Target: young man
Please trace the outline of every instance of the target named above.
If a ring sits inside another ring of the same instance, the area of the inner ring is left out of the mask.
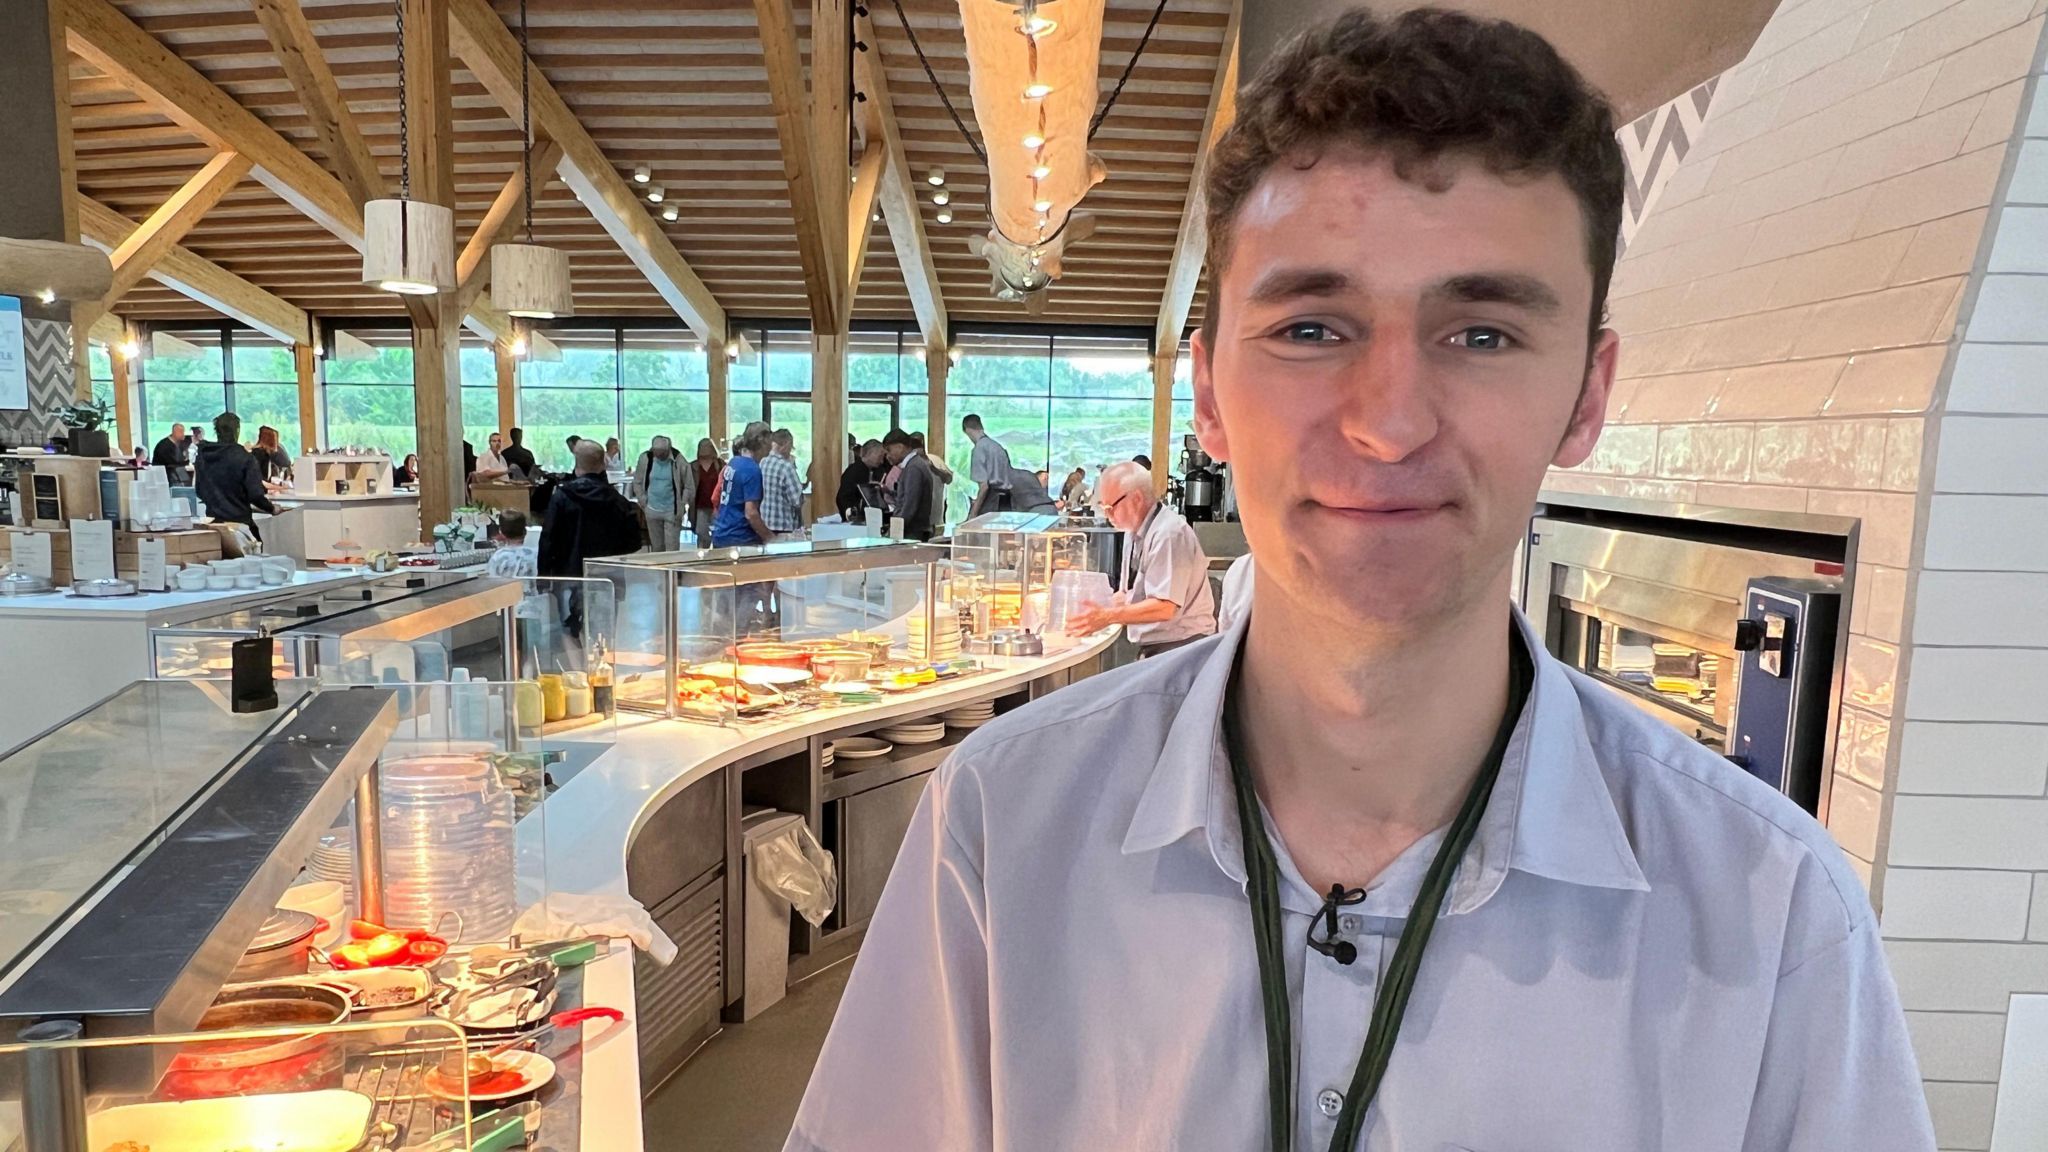
[[[963,418],[962,431],[972,443],[969,480],[977,486],[969,511],[969,518],[989,512],[1007,509],[1012,468],[1009,455],[1003,445],[985,432],[982,420],[978,414],[970,413]]]
[[[632,493],[646,519],[650,549],[656,552],[676,551],[680,546],[682,519],[695,504],[697,479],[695,470],[676,457],[670,437],[659,435],[652,439],[650,448],[641,454],[632,473]]]
[[[788,1146],[793,1149],[1437,1149],[1704,1152],[1931,1151],[1929,1116],[1866,893],[1827,833],[1783,796],[1548,656],[1508,604],[1512,555],[1547,467],[1581,462],[1597,440],[1614,371],[1617,337],[1600,326],[1621,214],[1623,170],[1609,107],[1533,32],[1436,10],[1383,18],[1358,10],[1287,45],[1245,93],[1206,177],[1211,303],[1195,351],[1198,432],[1207,451],[1231,465],[1257,572],[1250,615],[1226,633],[1011,712],[966,740],[929,786],[863,947]]]
[[[470,476],[470,480],[494,480],[507,478],[512,467],[508,456],[509,450],[504,447],[503,437],[498,432],[493,432],[488,436],[486,452],[478,458]]]
[[[867,507],[880,507],[882,480],[887,470],[886,450],[880,441],[872,440],[856,447],[841,477],[835,499],[836,508],[847,523],[854,524],[862,522]]]
[[[197,496],[213,520],[242,523],[260,538],[254,519],[255,510],[276,516],[277,510],[265,490],[262,468],[255,457],[239,443],[241,419],[233,412],[223,412],[213,420],[216,440],[201,441],[198,448],[194,482]]]
[[[534,481],[538,479],[538,471],[532,452],[523,445],[523,428],[513,427],[508,430],[510,445],[502,449],[502,460],[510,477],[519,480]]]
[[[1185,519],[1156,499],[1151,474],[1134,462],[1123,462],[1105,469],[1099,484],[1103,515],[1130,537],[1128,590],[1118,603],[1097,608],[1082,607],[1070,615],[1068,632],[1083,636],[1111,624],[1123,624],[1143,659],[1191,644],[1218,631],[1215,601],[1209,585],[1207,562],[1200,539]]]
[[[771,432],[771,450],[759,458],[763,488],[761,503],[762,519],[773,533],[781,536],[802,531],[803,479],[793,459],[793,433],[787,428]]]
[[[916,541],[928,541],[934,533],[934,494],[937,484],[929,459],[913,436],[899,428],[888,433],[884,440],[885,455],[897,472],[892,515],[904,520],[904,538]]]
[[[182,423],[173,423],[168,435],[155,444],[150,460],[151,465],[165,467],[168,484],[184,484],[189,475],[185,466],[185,451],[186,429]]]
[[[537,558],[540,575],[582,577],[585,559],[626,554],[639,550],[641,539],[638,516],[634,506],[610,484],[604,464],[602,444],[593,440],[581,440],[574,450],[574,476],[556,486],[550,498]]]
[[[763,480],[761,466],[755,457],[767,453],[770,434],[764,429],[749,430],[735,446],[733,457],[722,472],[719,483],[719,507],[712,526],[712,546],[719,547],[757,545],[773,538],[773,533],[762,517]]]

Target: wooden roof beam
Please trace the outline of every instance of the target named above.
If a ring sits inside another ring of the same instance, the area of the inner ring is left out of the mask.
[[[1218,62],[1216,77],[1193,167],[1190,185],[1155,326],[1155,349],[1160,353],[1178,348],[1206,260],[1206,198],[1202,190],[1213,144],[1234,120],[1237,83],[1239,29],[1242,0],[1233,3]]]
[[[173,243],[149,271],[148,276],[183,295],[285,343],[305,343],[311,339],[311,322],[305,311]],[[82,194],[77,197],[81,231],[87,242],[114,252],[138,230],[137,224],[105,205]]]
[[[704,340],[722,342],[727,336],[724,310],[668,238],[643,209],[641,201],[537,67],[530,78],[533,118],[537,131],[559,144],[564,152],[556,170],[671,308]],[[452,51],[509,114],[519,109],[522,62],[519,45],[486,0],[450,0],[450,31]]]
[[[871,111],[869,149],[883,154],[883,177],[877,189],[890,238],[926,347],[944,350],[949,337],[947,311],[930,243],[924,229],[917,182],[911,170],[895,118],[879,42],[868,16],[856,15],[856,37],[868,45],[867,51],[854,53],[857,85],[867,97],[865,107]]]
[[[252,5],[332,171],[358,205],[386,195],[386,185],[381,168],[362,134],[298,0],[250,0]]]
[[[838,236],[826,228],[821,192],[822,172],[817,168],[820,160],[804,78],[804,62],[799,48],[790,0],[754,0],[783,168],[795,224],[801,266],[814,329],[835,321],[839,313],[834,254]]]
[[[253,165],[253,177],[355,249],[363,247],[363,228],[360,204],[336,178],[121,12],[108,0],[64,0],[67,40],[70,49],[122,84],[187,131],[220,149],[242,153]]]
[[[884,181],[886,168],[886,150],[882,144],[875,114],[871,112],[862,118],[873,129],[867,134],[871,143],[863,152],[850,189],[847,221],[849,253],[847,279],[840,301],[841,330],[846,330],[863,273],[881,185]]]
[[[218,153],[112,251],[113,282],[102,303],[107,309],[143,280],[150,270],[231,188],[249,174],[253,166],[247,157],[233,152]]]

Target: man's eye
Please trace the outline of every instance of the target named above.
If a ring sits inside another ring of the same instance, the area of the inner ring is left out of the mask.
[[[1285,326],[1279,333],[1288,342],[1303,344],[1316,344],[1332,342],[1337,338],[1327,325],[1314,322],[1300,322]]]
[[[1515,345],[1514,339],[1500,329],[1484,326],[1473,326],[1460,331],[1450,338],[1452,345],[1483,351],[1503,351]]]

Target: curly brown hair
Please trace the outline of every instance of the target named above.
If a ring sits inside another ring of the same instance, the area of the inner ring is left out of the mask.
[[[1213,339],[1218,308],[1214,285],[1231,257],[1234,224],[1242,203],[1270,169],[1283,162],[1307,167],[1332,146],[1352,144],[1389,157],[1402,179],[1430,182],[1442,178],[1433,163],[1447,156],[1475,159],[1497,175],[1528,178],[1557,173],[1580,201],[1593,284],[1590,332],[1602,324],[1621,225],[1625,172],[1611,106],[1543,37],[1517,25],[1435,8],[1412,9],[1386,18],[1361,7],[1294,37],[1271,58],[1240,96],[1236,121],[1214,146],[1204,185],[1211,291],[1202,326]]]

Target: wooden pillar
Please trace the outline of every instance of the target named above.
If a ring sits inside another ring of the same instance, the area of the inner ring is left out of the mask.
[[[814,334],[812,341],[812,432],[810,452],[811,510],[814,519],[835,513],[838,480],[845,466],[845,453],[847,392],[846,388],[847,338],[842,334]]]
[[[494,343],[498,415],[496,425],[501,431],[520,425],[518,377],[518,360],[509,341],[501,340]]]
[[[463,470],[459,348],[462,314],[453,291],[416,301],[413,332],[416,417],[420,463],[420,509],[423,533],[450,518],[454,509],[465,501],[466,481]],[[412,198],[454,208],[451,85],[447,0],[402,0],[406,29],[405,72]]]
[[[949,352],[944,348],[927,349],[925,364],[928,386],[928,419],[927,446],[928,454],[940,460],[945,460],[948,429],[947,389],[950,367]]]
[[[136,417],[135,393],[132,386],[129,360],[118,347],[109,347],[108,352],[112,367],[112,382],[117,445],[124,453],[129,452],[139,443],[148,444],[142,437]]]
[[[853,291],[849,279],[850,247],[839,240],[849,234],[851,174],[847,151],[851,132],[850,86],[852,17],[850,0],[812,0],[809,123],[812,133],[821,232],[834,308],[832,320],[814,316],[814,330],[843,335],[846,326],[837,318],[849,313],[844,301]]]
[[[730,362],[724,337],[720,335],[715,338],[707,337],[704,343],[707,367],[709,394],[708,434],[715,443],[722,444],[727,434],[729,407],[729,374]],[[695,451],[694,446],[689,450],[693,459]]]
[[[1155,349],[1152,359],[1152,380],[1154,389],[1151,449],[1152,471],[1155,493],[1163,494],[1166,489],[1171,459],[1171,439],[1173,408],[1173,381],[1178,352],[1178,345]]]
[[[317,360],[314,347],[307,343],[296,343],[293,349],[300,431],[300,448],[303,453],[317,452],[320,441],[320,406],[317,388]]]

